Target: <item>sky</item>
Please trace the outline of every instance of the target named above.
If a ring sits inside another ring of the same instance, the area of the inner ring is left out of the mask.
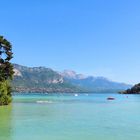
[[[13,47],[14,58],[12,62],[27,66],[43,66],[51,68],[58,71],[63,71],[64,69],[68,69],[88,75],[99,76],[104,76],[114,81],[123,82],[131,84],[135,84],[140,82],[140,7],[140,0],[19,0],[0,0],[1,5],[0,10],[1,15],[0,22],[0,35],[2,35],[12,43]]]

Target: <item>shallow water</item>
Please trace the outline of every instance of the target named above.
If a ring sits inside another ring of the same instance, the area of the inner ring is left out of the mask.
[[[12,105],[4,107],[0,107],[0,140],[98,140],[135,140],[140,140],[140,95],[131,95],[109,94],[80,94],[77,97],[72,94],[64,94],[56,95],[58,94],[48,95],[43,95],[35,94],[30,95],[26,94],[27,95],[14,95],[14,99]],[[116,100],[112,101],[109,101],[105,98],[110,97],[115,97]]]

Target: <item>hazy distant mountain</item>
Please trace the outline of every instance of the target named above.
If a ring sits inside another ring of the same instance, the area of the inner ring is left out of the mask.
[[[126,84],[114,82],[102,77],[84,76],[86,75],[78,74],[73,71],[66,70],[63,72],[57,72],[49,68],[41,67],[29,67],[23,66],[16,64],[14,64],[14,69],[15,73],[14,75],[14,79],[12,83],[14,91],[19,92],[114,92],[122,90],[124,90],[131,87],[131,86]]]
[[[69,70],[65,70],[62,72],[59,73],[65,78],[72,79],[80,79],[78,80],[82,79],[85,79],[87,76],[81,74],[77,74],[75,71]]]
[[[81,74],[77,74],[76,72],[69,70],[65,70],[65,71],[60,74],[65,78],[63,79],[65,79],[69,82],[77,86],[78,86],[88,89],[89,91],[96,92],[114,92],[118,91],[117,92],[121,90],[130,88],[132,86],[127,84],[115,82],[107,79],[107,78],[102,77],[86,76]]]

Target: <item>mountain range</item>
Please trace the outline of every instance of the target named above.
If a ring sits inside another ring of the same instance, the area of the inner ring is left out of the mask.
[[[49,68],[41,67],[28,67],[16,64],[12,64],[14,65],[14,78],[12,82],[13,90],[13,92],[33,92],[46,93],[44,92],[51,93],[68,93],[87,92],[116,92],[128,89],[129,88],[131,88],[131,85],[116,82],[108,80],[107,78],[102,77],[86,76],[81,74],[77,74],[75,71],[69,70],[65,70],[62,72],[58,72],[53,70]]]

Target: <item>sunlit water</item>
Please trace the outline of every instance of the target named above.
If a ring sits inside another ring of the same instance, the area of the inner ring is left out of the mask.
[[[140,140],[140,95],[131,95],[109,94],[81,94],[78,96],[74,96],[74,94],[63,94],[59,95],[55,94],[51,95],[15,95],[12,105],[4,107],[0,107],[0,140],[133,140]],[[107,100],[107,97],[111,97],[115,97],[116,100],[110,101]]]

